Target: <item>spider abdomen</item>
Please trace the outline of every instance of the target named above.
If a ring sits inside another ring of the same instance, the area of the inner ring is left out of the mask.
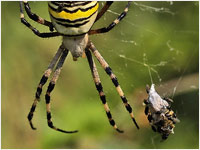
[[[87,1],[81,2],[73,1],[75,2],[70,1],[66,2],[61,1],[55,2],[56,1],[51,1],[49,2],[48,3],[48,7],[51,20],[56,30],[60,33],[67,36],[71,36],[82,35],[88,32],[91,28],[95,21],[98,11],[98,6],[99,6],[97,1]]]

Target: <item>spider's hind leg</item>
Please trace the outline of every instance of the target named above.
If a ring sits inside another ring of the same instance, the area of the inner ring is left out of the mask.
[[[29,121],[30,127],[31,125],[31,128],[35,130],[36,129],[33,125],[32,122],[33,114],[36,108],[37,104],[37,103],[40,99],[40,96],[42,92],[42,88],[44,84],[45,84],[49,77],[52,71],[52,70],[54,67],[59,58],[60,57],[63,50],[63,48],[64,47],[60,46],[57,52],[52,60],[49,65],[47,69],[41,79],[37,88],[37,90],[35,94],[35,99],[33,103],[30,111],[27,117]]]
[[[100,98],[104,106],[104,108],[106,112],[108,119],[110,123],[110,125],[112,125],[116,131],[121,132],[119,133],[123,133],[123,131],[119,129],[118,128],[116,124],[115,123],[115,122],[112,117],[108,104],[107,104],[105,95],[103,91],[103,89],[99,76],[94,60],[93,61],[91,53],[87,48],[85,51],[88,61],[92,74],[96,88],[99,93]]]

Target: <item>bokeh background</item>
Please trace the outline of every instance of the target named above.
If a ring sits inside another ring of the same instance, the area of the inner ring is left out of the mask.
[[[33,102],[36,89],[40,79],[48,64],[58,48],[62,40],[62,37],[47,39],[42,39],[34,35],[30,30],[20,23],[19,2],[1,2],[1,106],[1,148],[48,148],[111,148],[116,149],[129,148],[133,149],[146,148],[199,148],[199,49],[199,2],[141,2],[137,1],[132,3],[125,19],[110,32],[105,34],[91,36],[91,39],[115,73],[132,107],[138,123],[140,126],[140,130],[136,129],[124,107],[113,85],[109,78],[97,62],[97,66],[112,114],[119,128],[124,130],[125,134],[119,134],[110,126],[92,79],[87,59],[80,58],[75,63],[69,53],[60,77],[52,94],[52,113],[54,124],[58,127],[68,130],[80,130],[75,134],[64,134],[53,130],[48,127],[46,121],[46,109],[44,100],[44,96],[47,86],[44,86],[40,101],[34,115],[33,122],[37,129],[36,131],[31,130],[27,119],[27,115]],[[176,125],[175,130],[175,134],[169,136],[167,140],[162,142],[159,134],[152,131],[144,114],[144,107],[142,103],[147,96],[145,89],[146,84],[151,85],[151,81],[156,84],[156,88],[160,95],[173,98],[174,102],[172,106],[181,122]],[[106,14],[95,24],[94,28],[102,27],[108,25],[123,9],[127,2],[115,2]],[[47,2],[30,2],[32,11],[49,20],[47,8]],[[35,27],[42,31],[48,31],[48,29],[30,20],[26,15],[27,20]]]

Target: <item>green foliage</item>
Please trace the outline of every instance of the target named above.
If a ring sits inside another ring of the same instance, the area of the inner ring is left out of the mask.
[[[34,35],[30,30],[20,23],[19,2],[7,2],[3,1],[1,4],[1,38],[1,48],[2,98],[2,114],[1,122],[2,124],[2,148],[67,148],[100,148],[104,149],[109,148],[133,148],[198,148],[199,143],[198,98],[198,83],[193,82],[198,80],[199,66],[199,11],[198,2],[132,2],[130,9],[125,19],[110,32],[105,34],[92,36],[91,39],[97,48],[101,53],[109,64],[118,78],[121,85],[132,106],[136,118],[141,129],[137,130],[132,122],[110,80],[96,60],[97,66],[106,95],[114,118],[120,129],[124,130],[125,134],[120,134],[113,130],[108,121],[92,79],[88,64],[86,59],[81,58],[74,62],[70,53],[65,63],[60,77],[52,94],[52,111],[53,121],[55,125],[63,129],[72,130],[78,129],[80,131],[75,134],[65,134],[53,131],[47,125],[45,108],[44,95],[47,85],[43,89],[43,93],[39,104],[34,115],[33,122],[37,129],[36,131],[32,131],[28,124],[27,115],[34,98],[34,93],[41,77],[48,64],[62,41],[61,38],[42,39]],[[174,86],[161,93],[162,96],[167,95],[171,96],[175,94],[174,98],[173,108],[181,122],[176,125],[174,135],[170,135],[166,141],[160,142],[161,138],[160,135],[152,131],[143,112],[145,107],[142,104],[143,99],[147,97],[145,90],[146,84],[151,84],[151,76],[155,84],[161,89],[169,81],[174,81]],[[115,2],[107,13],[95,24],[94,28],[106,26],[117,17],[116,12],[120,14],[127,2]],[[47,2],[29,2],[33,12],[37,12],[41,17],[49,19],[47,8]],[[26,16],[30,23],[41,31],[48,31],[48,28],[42,26],[32,21]],[[194,78],[190,78],[187,84],[181,84],[186,75],[198,74]],[[149,65],[153,69],[150,76],[148,69],[145,64]],[[173,88],[178,88],[173,94]],[[186,89],[182,93],[180,89]]]

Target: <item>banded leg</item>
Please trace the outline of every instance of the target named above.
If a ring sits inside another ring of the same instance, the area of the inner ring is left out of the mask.
[[[61,54],[64,49],[65,48],[61,45],[53,58],[44,74],[41,79],[37,88],[37,90],[35,94],[35,99],[33,103],[30,111],[27,117],[29,121],[29,123],[32,129],[34,130],[37,129],[33,126],[32,122],[33,114],[35,110],[38,100],[39,101],[41,93],[42,93],[42,88],[43,86],[46,82],[52,71],[52,70],[54,67],[56,63],[61,55]]]
[[[92,74],[93,78],[96,88],[99,93],[99,95],[107,115],[110,125],[111,125],[115,128],[114,129],[121,133],[123,133],[123,131],[119,129],[118,128],[113,119],[108,105],[106,101],[106,97],[103,91],[103,89],[99,76],[94,60],[93,61],[91,53],[87,48],[85,51],[88,61]]]
[[[68,53],[68,50],[64,50],[66,51],[63,51],[63,53],[56,67],[55,71],[51,80],[47,89],[47,91],[45,97],[46,102],[47,118],[47,122],[49,127],[57,131],[63,132],[66,133],[73,133],[78,132],[77,130],[73,131],[66,131],[58,128],[54,126],[51,118],[50,102],[50,94],[53,90],[55,86],[57,80],[59,76],[64,62]]]
[[[20,18],[22,23],[31,30],[32,30],[33,33],[38,36],[42,38],[47,38],[52,37],[59,36],[61,35],[57,32],[53,32],[41,33],[29,23],[28,22],[24,17],[23,8],[23,2],[20,2]]]
[[[93,30],[91,30],[87,33],[90,35],[95,34],[104,33],[108,32],[118,24],[126,15],[128,11],[128,9],[130,5],[131,2],[129,1],[124,10],[117,18],[118,19],[116,19],[107,27],[102,28]]]
[[[106,1],[105,5],[103,7],[98,14],[96,18],[95,22],[99,20],[107,10],[111,5],[113,2],[114,1]]]
[[[89,48],[93,53],[94,55],[100,63],[106,72],[110,77],[112,81],[115,86],[117,91],[121,98],[125,107],[126,107],[126,109],[129,113],[133,121],[138,129],[139,129],[139,126],[138,126],[133,114],[132,109],[128,102],[128,101],[125,96],[120,86],[116,77],[107,63],[95,47],[93,43],[91,41],[89,44]]]
[[[25,10],[26,10],[27,15],[28,13],[29,18],[41,24],[49,27],[50,31],[53,31],[53,27],[54,28],[52,23],[44,19],[32,12],[28,2],[27,1],[23,1]]]

